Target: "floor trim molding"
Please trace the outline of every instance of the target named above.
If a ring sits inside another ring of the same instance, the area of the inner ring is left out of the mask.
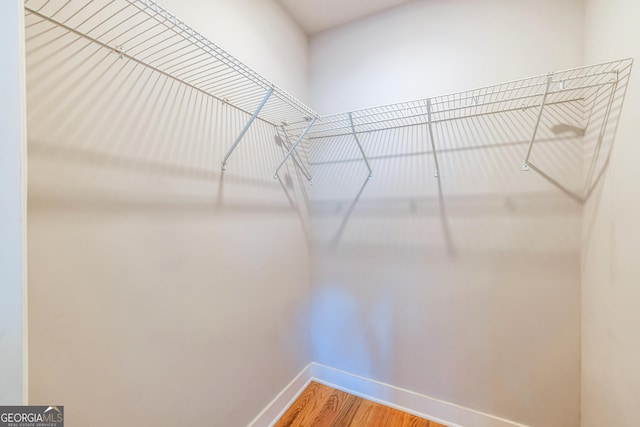
[[[312,380],[378,403],[437,422],[450,427],[530,427],[523,424],[428,396],[317,363],[313,361],[303,369],[261,412],[249,425],[249,427],[272,427]]]
[[[419,393],[367,378],[313,362],[311,366],[311,375],[312,379],[327,385],[361,397],[370,400],[452,427],[530,427],[523,424],[428,396]]]
[[[313,363],[310,363],[298,373],[296,377],[249,423],[248,427],[271,427],[278,421],[289,407],[312,380],[311,373]]]

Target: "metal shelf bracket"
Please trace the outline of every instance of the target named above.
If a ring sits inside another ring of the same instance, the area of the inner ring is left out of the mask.
[[[313,184],[312,178],[300,156],[295,149],[292,154],[292,157],[297,166],[299,167],[305,177],[312,186]],[[286,129],[286,125],[284,124],[280,126],[280,127],[285,137],[287,143],[286,148],[290,150],[292,143],[288,133]]]
[[[115,47],[115,51],[118,55],[119,60],[123,60],[125,56],[125,51],[124,46],[120,45]]]
[[[553,80],[553,72],[547,76],[547,80],[545,90],[539,109],[537,117],[529,144],[527,153],[524,161],[522,165],[522,171],[529,171],[530,169],[529,161],[532,151],[533,146],[536,138],[537,132],[539,127],[546,102],[549,91]]]
[[[268,91],[263,99],[236,139],[231,147],[225,156],[222,165],[222,171],[226,170],[226,166],[228,159],[231,155],[246,133],[255,119],[257,118],[259,113],[267,102],[274,90],[272,86]]]
[[[288,158],[295,152],[295,150],[306,134],[310,129],[313,125],[317,119],[317,116],[313,116],[307,125],[301,133],[296,141],[290,148],[276,169],[274,173],[274,179],[278,179],[278,173],[281,168],[285,163]]]
[[[366,155],[360,142],[356,132],[353,120],[353,117],[351,112],[349,112],[348,115],[351,128],[352,134],[359,149],[362,155],[369,172],[368,179],[372,179],[372,168],[371,168]]]
[[[439,179],[440,177],[440,171],[438,159],[436,150],[435,145],[435,140],[433,135],[432,124],[432,112],[431,99],[427,97],[426,101],[427,111],[428,129],[432,151],[434,156],[435,167],[435,171],[434,176]]]

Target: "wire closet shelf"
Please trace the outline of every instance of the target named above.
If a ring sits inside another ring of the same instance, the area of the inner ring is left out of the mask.
[[[269,123],[285,135],[287,152],[275,171],[275,177],[290,156],[311,183],[311,176],[296,148],[302,141],[352,135],[372,176],[372,171],[358,134],[421,125],[428,125],[430,143],[434,156],[437,178],[439,171],[432,125],[437,123],[499,113],[535,109],[537,115],[523,169],[528,171],[528,161],[545,106],[587,101],[597,96],[604,88],[612,88],[611,96],[622,75],[630,70],[632,59],[626,59],[547,74],[450,94],[319,117],[317,113],[206,38],[152,0],[25,0],[26,26],[36,26],[46,22],[108,49],[118,56],[139,63],[245,112],[250,118],[223,158],[222,169],[226,168],[227,161],[255,119]]]
[[[405,102],[369,108],[321,117],[307,135],[310,141],[352,135],[362,155],[371,176],[372,171],[359,139],[359,134],[388,130],[404,127],[424,125],[428,127],[430,143],[435,163],[435,177],[441,176],[432,124],[506,112],[534,110],[537,118],[532,129],[527,153],[522,164],[522,170],[529,170],[529,159],[545,106],[579,102],[588,102],[603,93],[608,93],[611,101],[614,95],[616,86],[623,77],[629,73],[633,60],[629,58],[615,61],[561,71],[460,92]]]
[[[209,40],[155,2],[147,0],[24,0],[26,26],[38,26],[46,22],[97,44],[114,52],[119,58],[131,60],[141,64],[247,113],[250,117],[246,126],[231,147],[223,163],[223,170],[229,157],[255,119],[261,120],[281,129],[287,129],[286,133],[301,141],[305,135],[301,132],[317,119],[317,113]],[[302,129],[297,133],[293,133],[288,129],[292,126]]]
[[[632,59],[623,59],[615,61],[572,69],[444,95],[323,116],[318,120],[308,135],[310,139],[317,139],[349,135],[353,134],[352,121],[356,133],[362,133],[386,130],[402,127],[428,124],[512,111],[538,109],[542,106],[582,101],[589,99],[604,88],[616,84],[619,80],[619,74],[631,67]]]

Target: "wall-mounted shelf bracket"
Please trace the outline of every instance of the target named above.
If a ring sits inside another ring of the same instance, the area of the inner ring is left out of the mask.
[[[313,185],[312,177],[307,169],[304,164],[297,151],[294,149],[292,156],[293,160],[300,169],[304,175],[311,185]],[[286,125],[284,124],[280,126],[287,142],[286,149],[290,149],[292,145],[291,140],[286,129]]]
[[[603,120],[599,130],[597,141],[594,154],[593,154],[586,181],[587,185],[589,185],[593,182],[593,178],[596,168],[596,163],[600,157],[600,153],[602,148],[604,138],[606,133],[607,127],[610,121],[609,119],[615,98],[617,87],[619,80],[619,70],[613,70],[612,73],[615,77],[611,82],[611,89],[604,114]],[[593,102],[597,102],[597,94]]]
[[[117,46],[115,47],[115,51],[118,55],[119,60],[123,60],[125,56],[125,51],[124,46]]]
[[[271,87],[268,91],[263,99],[240,133],[227,153],[224,158],[222,165],[222,170],[226,170],[226,166],[228,159],[231,155],[248,130],[253,122],[255,120],[273,92],[275,88]]]
[[[529,171],[530,169],[529,161],[532,151],[533,146],[536,138],[537,132],[539,127],[546,102],[553,79],[553,74],[549,74],[547,77],[546,87],[539,108],[537,117],[532,134],[525,159],[522,165],[522,171]],[[564,82],[563,85],[564,88]]]
[[[435,171],[434,175],[436,178],[440,178],[440,171],[438,159],[435,144],[432,127],[432,110],[431,99],[427,97],[426,101],[427,111],[427,117],[428,129],[432,151],[434,156],[435,167]]]
[[[356,143],[362,155],[369,172],[368,180],[372,179],[372,168],[371,168],[366,155],[360,142],[355,129],[352,113],[348,113],[348,114],[351,130]]]
[[[317,119],[317,116],[313,116],[309,121],[307,125],[301,133],[295,143],[291,146],[289,150],[276,169],[274,173],[274,179],[278,179],[278,173],[281,168],[285,163],[288,158],[295,152],[295,150],[306,134],[310,129],[313,125]]]

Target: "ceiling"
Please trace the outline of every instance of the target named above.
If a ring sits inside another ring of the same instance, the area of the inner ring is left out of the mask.
[[[411,0],[280,0],[280,1],[300,25],[307,34],[311,35],[348,22],[361,18],[397,5],[409,2]]]

